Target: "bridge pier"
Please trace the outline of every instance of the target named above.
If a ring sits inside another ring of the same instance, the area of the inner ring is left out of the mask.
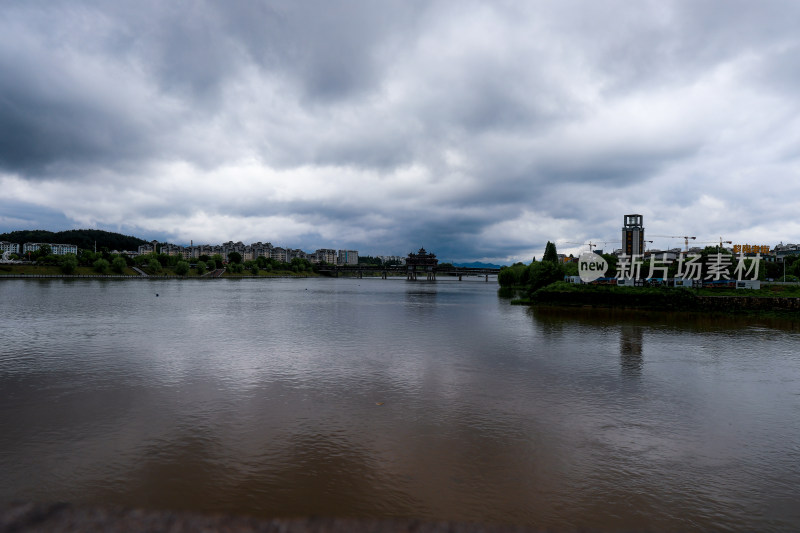
[[[332,266],[328,269],[319,269],[320,274],[338,278],[342,276],[363,279],[365,272],[375,274],[380,273],[381,279],[388,279],[390,273],[399,275],[404,272],[407,280],[412,281],[426,279],[430,281],[438,281],[439,274],[444,275],[446,280],[454,280],[463,281],[464,277],[484,275],[484,281],[489,282],[489,275],[496,275],[500,269],[470,268],[463,268],[443,269],[424,265],[390,266],[380,266],[372,267],[367,265],[351,266]],[[425,278],[420,277],[425,274]]]

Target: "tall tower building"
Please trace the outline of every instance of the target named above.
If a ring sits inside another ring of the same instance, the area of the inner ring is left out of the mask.
[[[624,225],[622,229],[622,243],[623,253],[628,256],[635,255],[642,255],[644,252],[644,234],[643,219],[642,215],[636,214],[624,215]]]

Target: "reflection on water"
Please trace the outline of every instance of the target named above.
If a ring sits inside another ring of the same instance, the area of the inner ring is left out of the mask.
[[[800,521],[800,364],[796,323],[587,309],[529,309],[511,306],[486,283],[314,279],[201,282],[3,281],[0,286],[0,329],[12,341],[0,348],[0,499],[88,502],[276,516],[321,515],[441,519],[522,524],[554,528],[689,530],[792,530]]]
[[[603,326],[613,323],[636,324],[647,327],[670,327],[687,331],[706,332],[724,330],[738,330],[759,328],[784,331],[800,332],[800,316],[796,319],[784,317],[708,314],[684,312],[664,312],[647,310],[615,308],[569,307],[538,307],[527,309],[538,321],[576,323],[594,326]]]
[[[643,334],[644,328],[640,326],[627,324],[620,325],[620,357],[623,373],[635,376],[641,372],[643,364]]]

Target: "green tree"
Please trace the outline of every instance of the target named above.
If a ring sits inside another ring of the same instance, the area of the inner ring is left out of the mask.
[[[92,266],[95,271],[99,273],[103,274],[107,273],[110,265],[108,261],[104,259],[100,258],[95,261]]]
[[[548,241],[546,245],[545,251],[542,260],[544,262],[549,262],[558,263],[558,257],[556,247],[554,243]]]
[[[148,269],[153,273],[157,273],[161,272],[163,268],[161,264],[156,257],[154,257],[149,260],[148,265]]]
[[[216,269],[219,269],[223,267],[224,260],[221,254],[215,254],[211,257],[211,261],[215,264],[209,266],[211,266]]]
[[[783,275],[783,270],[784,266],[782,262],[774,261],[776,262],[762,262],[762,266],[765,273],[765,277],[777,280],[781,279]]]
[[[118,274],[122,274],[127,266],[127,263],[123,257],[117,256],[112,260],[111,265],[111,269]]]
[[[79,253],[78,259],[80,264],[86,265],[88,266],[93,264],[95,260],[101,257],[90,250],[86,249],[81,249]]]
[[[293,258],[291,261],[291,267],[293,271],[298,272],[303,272],[312,269],[310,264],[307,259],[299,258]],[[297,269],[294,268],[297,267]]]
[[[608,265],[605,275],[605,277],[616,277],[618,258],[615,254],[602,254],[602,256],[606,261]]]
[[[358,256],[358,265],[364,265],[381,266],[382,262],[381,258],[369,256]]]
[[[578,269],[578,263],[574,261],[570,261],[562,265],[564,272],[564,276],[576,276],[579,274]]]
[[[245,269],[249,271],[254,275],[258,275],[259,271],[259,269],[257,261],[253,260],[248,260],[243,263]]]
[[[231,263],[238,264],[242,263],[242,255],[238,252],[235,251],[228,253],[228,262]]]
[[[787,275],[791,274],[797,277],[800,277],[800,261],[797,260],[799,256],[792,256],[792,261],[788,262],[786,266],[787,268]],[[763,266],[764,261],[762,261]]]
[[[196,270],[198,275],[201,276],[206,273],[207,267],[208,269],[207,264],[203,261],[198,261],[196,265]]]
[[[509,267],[507,266],[502,267],[498,275],[498,282],[502,288],[503,287],[523,286],[529,277],[528,269],[532,267],[535,262],[529,267],[521,262],[518,262]]]
[[[190,267],[189,263],[185,261],[179,261],[175,266],[174,270],[176,274],[181,276],[185,276],[189,273]]]
[[[62,273],[70,275],[74,273],[78,266],[78,262],[77,257],[73,254],[67,254],[62,258],[61,265],[61,269]]]
[[[557,281],[563,281],[564,277],[564,270],[561,265],[555,262],[542,260],[541,262],[532,263],[530,267],[529,284],[529,292],[532,293],[539,289]]]
[[[47,265],[52,265],[59,264],[60,262],[59,258],[51,253],[47,255],[43,255],[39,257],[38,262],[39,263]]]
[[[511,267],[503,266],[500,270],[498,274],[498,282],[501,287],[510,287],[514,285],[516,280],[514,273]]]

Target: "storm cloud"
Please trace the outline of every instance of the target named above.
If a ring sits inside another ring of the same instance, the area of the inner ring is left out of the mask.
[[[800,241],[800,225],[795,221],[800,205],[800,34],[796,29],[800,6],[794,2],[554,2],[263,2],[147,1],[132,3],[72,0],[3,2],[0,29],[0,231],[93,227],[175,242],[263,241],[313,251],[316,247],[355,248],[363,254],[404,255],[422,245],[449,260],[487,260],[505,263],[541,255],[546,240],[557,241],[560,251],[581,251],[577,243],[593,240],[617,248],[623,214],[641,213],[649,233],[770,244]],[[680,246],[678,240],[655,239],[655,247]]]

